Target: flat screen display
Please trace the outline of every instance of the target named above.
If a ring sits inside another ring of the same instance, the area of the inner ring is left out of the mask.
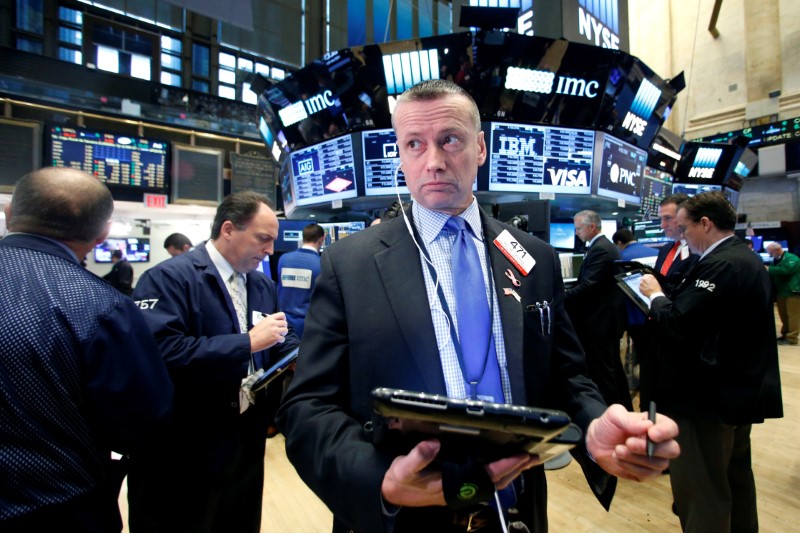
[[[641,195],[641,202],[638,214],[647,219],[657,216],[659,206],[661,201],[673,192],[673,175],[646,165],[643,176]]]
[[[748,235],[744,238],[752,242],[754,252],[760,252],[763,247],[763,236],[753,235]]]
[[[274,248],[276,252],[287,252],[295,250],[302,246],[303,238],[302,234],[304,228],[315,221],[311,220],[293,220],[279,219],[279,227],[278,236],[275,242]]]
[[[676,183],[690,183],[704,185],[723,185],[729,177],[733,169],[734,158],[743,151],[735,145],[688,142],[684,144],[676,174]]]
[[[575,231],[573,222],[550,222],[550,244],[555,248],[567,250],[573,250],[575,246]]]
[[[383,129],[362,132],[363,160],[365,187],[365,196],[371,196],[405,194],[409,193],[402,170],[398,172],[395,183],[395,170],[400,162],[396,137],[393,129]]]
[[[366,225],[364,221],[352,221],[350,222],[337,222],[319,223],[325,232],[325,241],[323,247],[328,246],[332,243],[347,237],[358,231],[365,229]]]
[[[597,187],[595,192],[599,196],[615,199],[638,205],[640,200],[643,176],[647,159],[647,152],[615,138],[609,135],[598,135],[596,164],[595,171]]]
[[[734,208],[737,209],[738,205],[739,195],[739,191],[728,187],[723,187],[722,191],[724,195]]]
[[[84,171],[97,177],[112,189],[117,188],[137,189],[142,191],[166,193],[168,188],[167,157],[169,150],[168,143],[144,138],[63,126],[51,126],[49,130],[48,143],[52,166],[70,167]]]
[[[298,207],[323,203],[338,199],[346,199],[355,198],[357,194],[355,179],[353,146],[351,137],[346,135],[306,148],[293,152],[291,158],[293,189],[295,196],[295,202]]]
[[[489,179],[488,190],[495,192],[517,192],[521,193],[540,192],[582,194],[590,194],[595,133],[591,131],[566,128],[492,122],[489,131]]]
[[[665,236],[659,219],[653,219],[651,220],[647,220],[635,222],[633,228],[633,232],[636,239],[641,243],[651,245],[662,243],[671,242],[671,240]]]
[[[682,193],[686,194],[690,197],[703,192],[716,191],[722,191],[722,185],[715,185],[711,184],[707,185],[697,184],[675,183],[673,186],[673,193]]]
[[[110,237],[103,243],[96,246],[94,250],[94,260],[98,263],[112,263],[111,256],[115,250],[121,250],[124,258],[131,263],[136,262],[150,262],[150,242],[149,238],[134,237],[116,237],[118,238]]]

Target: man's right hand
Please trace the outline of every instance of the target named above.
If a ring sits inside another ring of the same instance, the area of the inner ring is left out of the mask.
[[[441,471],[428,468],[440,450],[441,445],[438,440],[427,440],[419,443],[406,455],[396,457],[383,479],[381,490],[384,501],[397,506],[417,507],[446,505],[442,487],[442,476]],[[498,490],[504,488],[524,471],[540,463],[537,456],[521,454],[493,462],[485,466],[490,478]]]
[[[249,335],[251,344],[251,352],[258,352],[269,348],[278,343],[283,343],[288,332],[288,325],[284,312],[276,312],[265,317],[249,331]]]

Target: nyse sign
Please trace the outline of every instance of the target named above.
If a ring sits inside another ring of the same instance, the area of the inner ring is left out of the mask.
[[[603,22],[581,7],[579,7],[579,34],[584,36],[596,46],[611,49],[619,49],[620,38]]]

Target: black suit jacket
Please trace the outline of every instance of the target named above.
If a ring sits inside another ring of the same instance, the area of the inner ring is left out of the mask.
[[[335,530],[351,528],[357,532],[378,532],[384,530],[380,483],[395,456],[379,451],[370,441],[369,423],[372,417],[370,391],[380,386],[447,394],[418,251],[400,216],[330,245],[322,255],[322,267],[308,313],[296,373],[278,415],[278,423],[286,437],[286,453],[302,478],[335,514]],[[558,257],[548,244],[481,214],[499,301],[514,403],[564,409],[584,430],[605,408],[594,384],[585,375],[583,354],[563,306],[563,288]],[[503,288],[511,285],[502,273],[513,266],[491,242],[504,230],[509,230],[535,259],[536,266],[517,289],[522,301],[503,295]],[[526,499],[517,506],[536,510],[535,525],[546,528],[546,493],[543,469],[539,467],[525,475],[529,482]],[[597,495],[608,506],[616,483],[585,456],[585,449],[575,453]],[[417,509],[401,508],[396,532],[425,528],[426,522]],[[545,300],[551,304],[552,329],[542,329],[538,311],[526,311],[526,305]],[[447,513],[445,507],[432,512]]]
[[[661,364],[660,370],[659,408],[692,416],[698,416],[729,424],[748,424],[762,422],[765,418],[782,417],[782,406],[774,316],[769,277],[759,258],[738,239],[733,237],[726,240],[693,266],[671,296],[655,298],[652,302],[651,312],[657,331]]]
[[[589,248],[585,256],[575,286],[566,291],[566,307],[576,329],[582,339],[608,338],[612,336],[617,339],[621,336],[624,326],[624,318],[623,295],[616,285],[615,275],[621,271],[617,262],[620,258],[620,251],[605,235],[600,235]]]
[[[682,281],[688,271],[695,263],[699,257],[698,255],[691,253],[684,259],[679,252],[674,259],[672,264],[666,274],[665,277],[667,281],[663,287],[665,294],[669,295],[674,288]],[[670,251],[674,247],[674,242],[670,242],[660,247],[654,269],[659,273]]]

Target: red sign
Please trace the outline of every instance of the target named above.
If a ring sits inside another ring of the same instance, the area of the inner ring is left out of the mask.
[[[157,194],[152,194],[144,193],[144,203],[145,207],[150,208],[166,208],[168,203],[167,195]]]

